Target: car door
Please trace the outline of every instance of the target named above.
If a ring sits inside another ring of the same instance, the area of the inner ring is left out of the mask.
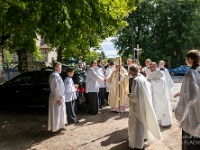
[[[190,67],[189,66],[185,66],[184,69],[184,76],[190,69]]]
[[[46,71],[43,71],[39,72],[35,72],[33,82],[30,86],[28,94],[28,99],[26,101],[26,105],[36,107],[41,107],[48,106],[48,100],[50,91],[49,82],[48,83],[49,76],[51,72]]]
[[[32,74],[28,73],[24,73],[7,82],[1,86],[1,97],[2,97],[1,105],[18,106],[19,106],[23,105],[23,101],[25,98],[27,93],[26,92],[30,81],[32,77]]]
[[[184,69],[181,65],[181,67],[178,67],[177,72],[177,74],[181,75],[182,73],[183,75]]]

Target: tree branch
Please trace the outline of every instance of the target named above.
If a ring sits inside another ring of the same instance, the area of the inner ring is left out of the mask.
[[[5,0],[0,0],[0,2],[2,2],[8,4],[9,6],[13,6],[18,8],[23,12],[27,12],[25,10],[19,7],[19,6]]]

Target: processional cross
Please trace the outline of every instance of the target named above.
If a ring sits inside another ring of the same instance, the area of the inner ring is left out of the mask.
[[[133,48],[135,49],[133,50],[137,52],[137,59],[139,62],[139,58],[142,50],[143,49],[139,48],[139,44],[137,44],[137,48]]]

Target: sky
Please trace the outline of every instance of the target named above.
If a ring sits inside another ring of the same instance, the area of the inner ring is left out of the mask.
[[[113,43],[111,41],[113,38],[114,37],[110,37],[106,39],[102,42],[101,47],[102,45],[102,51],[104,51],[104,52],[108,59],[109,58],[115,58],[117,56],[117,52],[115,48],[114,47]]]

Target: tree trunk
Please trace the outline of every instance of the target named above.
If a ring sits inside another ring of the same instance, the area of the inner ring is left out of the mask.
[[[171,69],[171,59],[168,59],[168,69]]]
[[[58,50],[57,61],[62,62],[62,53],[64,49],[63,47],[59,46]]]

